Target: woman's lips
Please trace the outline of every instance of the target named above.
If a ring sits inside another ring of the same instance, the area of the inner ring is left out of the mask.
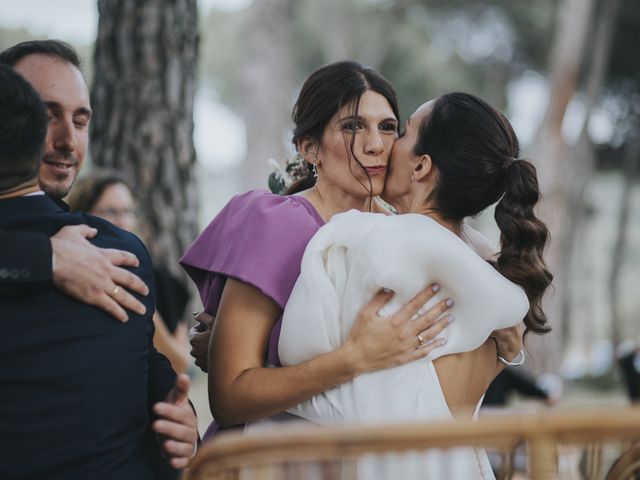
[[[365,167],[365,169],[369,176],[385,175],[387,168],[386,164],[382,166],[379,166]]]

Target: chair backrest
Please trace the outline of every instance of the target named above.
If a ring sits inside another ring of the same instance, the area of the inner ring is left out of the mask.
[[[527,445],[529,478],[536,480],[557,478],[558,445],[590,445],[613,440],[640,439],[640,407],[565,412],[559,411],[529,415],[503,415],[481,419],[475,422],[453,422],[375,426],[345,426],[328,428],[314,427],[308,425],[280,426],[275,430],[255,433],[251,435],[233,434],[222,435],[203,447],[190,463],[184,479],[191,480],[233,478],[241,469],[250,468],[272,473],[255,478],[305,478],[293,466],[308,463],[324,466],[326,472],[319,478],[331,478],[331,463],[343,460],[348,462],[367,454],[381,454],[433,449],[446,449],[463,446],[492,448],[502,452],[512,452],[517,445]],[[349,478],[343,467],[340,478]]]

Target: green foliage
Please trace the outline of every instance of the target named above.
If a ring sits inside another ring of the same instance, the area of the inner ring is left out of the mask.
[[[533,2],[515,2],[509,0],[335,0],[296,0],[293,7],[292,41],[294,49],[292,64],[295,85],[300,85],[308,74],[323,64],[346,58],[354,59],[379,69],[393,84],[398,94],[402,114],[405,119],[421,102],[447,91],[461,90],[478,94],[500,108],[508,110],[506,94],[508,84],[527,70],[537,71],[546,76],[549,54],[554,37],[559,0],[537,0]],[[202,19],[201,82],[215,88],[224,103],[234,110],[240,101],[239,79],[246,46],[244,40],[246,10],[230,12],[213,10]],[[640,4],[635,0],[623,0],[614,39],[606,88],[609,93],[634,99],[640,89],[640,57],[636,53],[637,33],[640,29]],[[296,92],[291,92],[292,102]]]
[[[558,0],[542,0],[525,4],[506,0],[479,2],[467,0],[422,2],[406,0],[327,0],[323,2],[300,0],[295,3],[292,29],[295,56],[293,60],[295,83],[300,84],[309,73],[323,64],[347,58],[354,59],[381,69],[394,85],[398,93],[403,115],[408,115],[423,101],[446,91],[463,90],[478,93],[501,107],[506,106],[505,87],[512,78],[526,69],[544,69]],[[201,81],[214,87],[231,109],[239,101],[238,76],[245,48],[243,40],[243,19],[248,11],[229,12],[213,10],[202,21],[202,40]]]

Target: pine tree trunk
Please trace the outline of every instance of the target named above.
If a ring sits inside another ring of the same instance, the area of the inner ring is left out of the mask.
[[[566,243],[570,249],[578,237],[578,232],[585,216],[584,197],[587,187],[592,180],[596,157],[593,144],[588,133],[591,115],[600,97],[602,87],[607,77],[608,68],[613,35],[620,8],[621,0],[599,0],[599,5],[596,24],[591,47],[591,62],[586,76],[584,100],[585,104],[585,120],[578,140],[571,150],[569,157],[569,178],[574,180],[568,184],[568,210],[572,213],[567,226]],[[562,300],[562,316],[565,320],[563,327],[563,336],[567,339],[570,333],[569,319],[571,315],[571,296],[568,291]],[[572,272],[578,257],[570,251],[564,257],[564,269],[568,272]]]
[[[559,7],[555,38],[550,57],[550,96],[546,112],[531,149],[531,157],[537,165],[543,199],[540,210],[541,217],[548,224],[552,240],[547,253],[547,263],[555,277],[553,290],[546,300],[545,309],[554,331],[540,340],[532,335],[527,343],[533,354],[532,363],[536,372],[558,372],[564,346],[563,329],[563,298],[567,294],[568,268],[567,256],[570,250],[567,233],[570,229],[571,214],[568,201],[569,195],[568,182],[573,181],[568,175],[568,149],[562,133],[562,123],[570,101],[577,90],[581,68],[592,22],[595,0],[563,0]]]
[[[244,188],[267,188],[269,169],[267,162],[268,158],[274,158],[283,164],[289,152],[286,142],[286,136],[290,121],[291,110],[294,99],[290,97],[293,90],[293,67],[292,31],[294,0],[260,0],[254,2],[247,13],[247,23],[244,30],[247,49],[246,56],[240,71],[241,103],[242,116],[246,123],[247,153],[243,166],[242,180]]]
[[[156,261],[164,262],[168,267],[177,270],[177,261],[197,233],[197,195],[194,176],[195,152],[193,141],[193,105],[198,42],[196,0],[98,0],[99,24],[95,50],[95,72],[91,98],[94,115],[91,134],[91,156],[95,166],[110,168],[120,172],[132,185],[138,202],[140,232]]]

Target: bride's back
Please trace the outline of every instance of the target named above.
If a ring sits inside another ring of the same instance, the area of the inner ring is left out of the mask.
[[[496,362],[497,355],[495,343],[492,339],[488,339],[483,345],[473,351],[448,355],[435,360],[434,365],[446,402],[453,416],[458,420],[464,420],[471,419],[481,398],[498,372]]]

